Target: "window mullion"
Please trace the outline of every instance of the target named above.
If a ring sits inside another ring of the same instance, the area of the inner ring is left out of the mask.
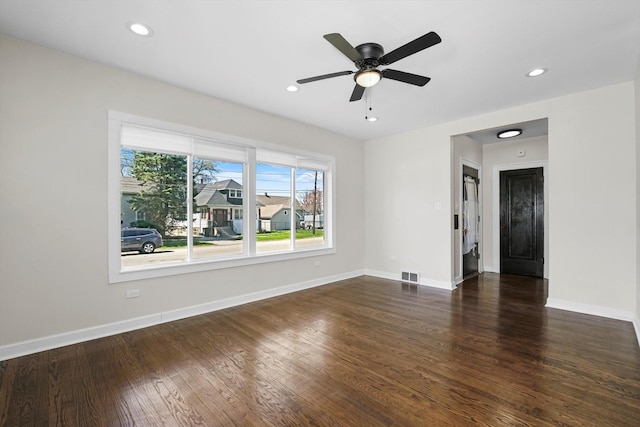
[[[291,211],[290,220],[290,226],[291,230],[290,237],[290,246],[292,250],[295,250],[296,224],[295,198],[296,169],[295,167],[291,167],[290,178],[290,192],[291,196],[290,201],[290,213]]]
[[[191,262],[193,259],[193,180],[193,164],[194,158],[193,154],[187,155],[187,193],[186,197],[187,201],[187,249],[187,262]]]
[[[243,209],[245,214],[243,216],[243,228],[247,231],[243,235],[245,242],[245,247],[244,251],[246,256],[253,257],[257,254],[256,243],[257,224],[256,187],[256,148],[248,148],[248,161],[243,170],[243,181],[245,184],[242,189],[243,197]]]

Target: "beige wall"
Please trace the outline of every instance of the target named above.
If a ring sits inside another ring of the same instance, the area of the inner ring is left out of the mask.
[[[0,219],[0,347],[24,341],[111,323],[279,287],[359,272],[363,270],[363,146],[360,142],[322,130],[191,92],[147,78],[1,36],[0,47]],[[107,275],[107,110],[112,110],[336,156],[337,202],[337,254],[331,255],[109,285]],[[140,298],[127,300],[124,295],[128,289],[140,289]]]
[[[549,188],[549,298],[558,306],[601,307],[611,312],[627,315],[635,310],[636,292],[635,171],[636,167],[634,93],[633,81],[486,114],[365,143],[365,206],[366,216],[365,256],[367,269],[397,276],[401,268],[410,267],[419,272],[426,281],[452,282],[452,209],[450,136],[543,118],[549,119]]]

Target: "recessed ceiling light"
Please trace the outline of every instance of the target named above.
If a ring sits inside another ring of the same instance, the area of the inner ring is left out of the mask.
[[[376,117],[371,116],[367,116],[366,119],[370,122],[374,122],[378,120],[378,118]]]
[[[148,26],[144,24],[136,22],[131,22],[127,24],[127,28],[131,31],[137,35],[145,37],[151,37],[153,34],[153,30]]]
[[[287,86],[286,89],[289,92],[296,92],[300,89],[298,87],[294,85],[289,85],[291,86]]]
[[[535,68],[527,73],[526,76],[529,77],[537,77],[543,74],[545,74],[548,70],[545,68]]]
[[[501,139],[513,138],[522,134],[522,130],[520,129],[508,129],[510,130],[506,130],[499,132],[498,131],[497,137]]]

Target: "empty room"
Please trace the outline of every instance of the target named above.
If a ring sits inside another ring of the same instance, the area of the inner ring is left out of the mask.
[[[636,426],[640,417],[640,5],[636,0],[551,1],[476,0],[448,1],[304,1],[0,0],[0,426],[465,426]]]

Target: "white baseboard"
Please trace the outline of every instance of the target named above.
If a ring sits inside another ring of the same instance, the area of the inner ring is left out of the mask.
[[[154,314],[79,330],[72,331],[4,346],[0,346],[0,361],[6,360],[51,349],[113,335],[202,314],[299,291],[332,283],[338,281],[365,275],[364,269],[284,286],[193,306]]]
[[[635,315],[631,312],[605,307],[579,303],[571,301],[548,298],[545,306],[549,308],[554,308],[563,310],[576,312],[614,319],[633,322]]]
[[[497,269],[492,266],[488,265],[487,265],[483,267],[485,269],[482,271],[487,272],[496,273],[500,273]]]
[[[449,290],[453,290],[456,288],[456,284],[452,282],[442,281],[421,277],[417,284],[419,285]],[[364,274],[376,277],[397,281],[401,281],[401,273],[392,273],[368,269],[366,269]]]
[[[640,347],[640,321],[637,316],[637,315],[632,312],[605,307],[585,304],[564,300],[548,298],[545,307],[558,309],[586,314],[619,320],[632,322],[635,331],[638,344]]]

